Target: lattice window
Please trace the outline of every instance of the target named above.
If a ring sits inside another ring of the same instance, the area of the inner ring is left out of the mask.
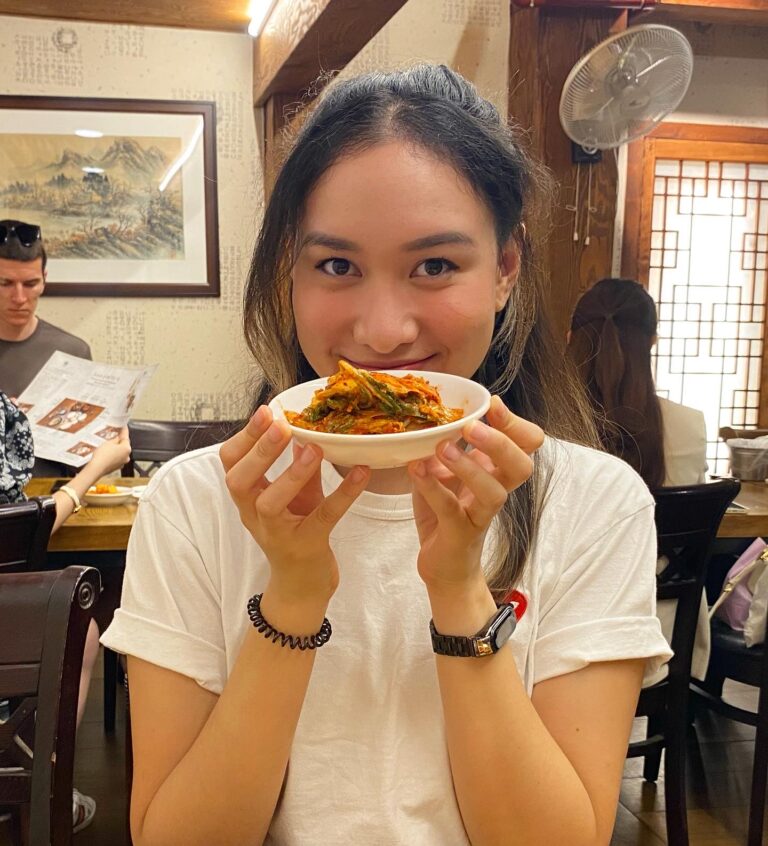
[[[650,240],[642,239],[648,247],[648,289],[659,308],[659,338],[654,358],[656,384],[661,395],[703,411],[707,420],[709,472],[724,473],[727,467],[726,447],[716,439],[720,426],[748,427],[758,425],[768,276],[768,163],[688,158],[657,157],[653,163],[650,217]]]

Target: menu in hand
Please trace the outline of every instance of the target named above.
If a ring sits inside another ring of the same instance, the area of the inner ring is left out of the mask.
[[[55,351],[27,388],[18,398],[18,405],[27,416],[32,428],[36,457],[80,467],[88,462],[93,451],[104,442],[117,438],[121,429],[127,422],[135,405],[158,366],[122,367],[95,362]]]

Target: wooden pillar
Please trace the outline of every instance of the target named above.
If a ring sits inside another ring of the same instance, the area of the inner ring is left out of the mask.
[[[333,72],[343,69],[358,53],[405,4],[405,0],[281,0],[275,7],[262,34],[254,41],[254,75],[253,98],[255,109],[264,108],[264,167],[265,197],[269,196],[277,172],[282,131],[290,120],[286,117],[286,107],[294,103],[308,104],[331,78]]]
[[[599,164],[581,166],[579,175],[578,240],[574,240],[574,213],[565,207],[574,204],[577,167],[572,161],[572,145],[560,125],[558,110],[563,85],[574,63],[596,44],[613,33],[626,28],[627,12],[553,9],[520,9],[512,6],[509,57],[509,116],[529,131],[533,151],[554,174],[558,190],[552,200],[552,225],[544,245],[542,257],[550,282],[548,306],[558,335],[564,339],[574,305],[580,294],[600,278],[611,274],[617,183],[616,157],[613,151],[605,151]],[[589,245],[585,245],[589,175],[592,170],[591,204],[594,209],[590,216]]]

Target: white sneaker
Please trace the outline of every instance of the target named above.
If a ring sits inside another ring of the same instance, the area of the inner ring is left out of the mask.
[[[77,833],[91,824],[95,815],[96,807],[96,803],[93,798],[80,793],[77,789],[73,789],[73,833]]]

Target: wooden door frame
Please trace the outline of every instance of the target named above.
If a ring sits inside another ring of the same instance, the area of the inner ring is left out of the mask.
[[[649,256],[643,254],[642,234],[647,228],[649,209],[643,207],[642,198],[652,193],[653,175],[650,170],[646,173],[646,160],[655,156],[655,140],[673,140],[695,142],[718,142],[748,144],[768,144],[768,128],[711,124],[681,123],[662,123],[648,135],[629,144],[626,181],[626,193],[622,250],[621,273],[623,277],[637,279],[647,288]]]
[[[679,158],[682,151],[673,149],[676,141],[688,142],[691,149],[690,157],[701,160],[721,160],[729,154],[722,148],[727,144],[731,153],[741,154],[740,158],[749,157],[751,151],[760,146],[758,161],[768,161],[768,128],[705,124],[663,123],[647,136],[629,145],[624,233],[622,253],[622,276],[637,280],[647,288],[649,279],[651,204],[642,204],[643,197],[652,197],[654,176],[652,168],[646,166],[649,160],[666,155]],[[767,301],[763,326],[763,349],[759,390],[758,427],[768,427],[768,342],[768,305]]]

